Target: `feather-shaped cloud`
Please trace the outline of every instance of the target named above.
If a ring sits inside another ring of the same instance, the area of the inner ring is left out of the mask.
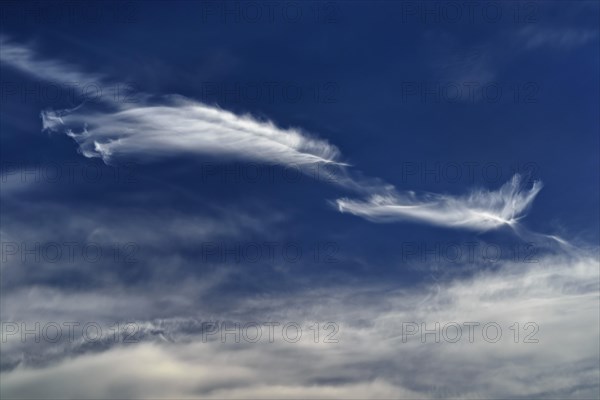
[[[523,184],[521,176],[517,174],[512,179],[496,191],[476,190],[465,196],[457,196],[434,194],[420,197],[411,192],[400,194],[396,192],[385,194],[376,194],[365,200],[338,199],[336,203],[340,212],[347,212],[377,222],[410,220],[428,223],[439,226],[480,230],[486,230],[503,226],[514,226],[525,213],[542,187],[541,182],[537,181],[527,190]]]

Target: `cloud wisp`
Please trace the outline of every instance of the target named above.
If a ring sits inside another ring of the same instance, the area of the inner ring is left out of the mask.
[[[43,59],[30,47],[15,43],[6,36],[0,34],[0,61],[9,66],[33,77],[41,80],[59,83],[83,83],[98,82],[104,79],[101,75],[90,74],[79,71],[76,66],[57,60]]]
[[[149,158],[185,154],[217,155],[288,166],[303,166],[315,164],[339,164],[339,150],[325,141],[311,137],[297,129],[281,129],[269,121],[260,121],[249,115],[238,115],[179,96],[170,96],[158,104],[148,104],[120,105],[116,111],[97,111],[81,108],[75,111],[43,111],[42,116],[44,129],[53,132],[64,131],[79,144],[81,153],[87,157],[100,157],[107,163],[115,154],[126,157]]]
[[[504,226],[514,227],[519,220],[524,217],[527,210],[542,187],[541,182],[537,181],[528,189],[524,186],[521,176],[517,174],[508,182],[496,191],[476,190],[465,196],[456,196],[437,194],[429,194],[419,197],[413,192],[403,193],[393,192],[386,194],[375,194],[366,200],[338,199],[336,203],[339,211],[349,213],[377,222],[404,221],[419,221],[439,226],[470,229],[483,231]]]

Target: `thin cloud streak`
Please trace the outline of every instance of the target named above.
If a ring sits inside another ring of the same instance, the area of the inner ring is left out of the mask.
[[[42,80],[65,84],[99,82],[105,80],[101,75],[89,74],[79,71],[75,66],[56,60],[50,60],[42,59],[29,47],[14,43],[6,36],[0,34],[0,61],[9,66],[33,77]]]
[[[343,198],[336,201],[339,211],[349,213],[377,222],[403,221],[408,220],[424,222],[439,226],[470,229],[483,231],[504,226],[515,226],[520,219],[524,217],[527,210],[542,187],[541,182],[535,181],[529,190],[524,187],[521,176],[517,174],[497,191],[476,190],[465,196],[457,196],[434,194],[430,194],[424,197],[419,197],[412,192],[402,194],[395,192],[387,194],[375,194],[365,201]]]

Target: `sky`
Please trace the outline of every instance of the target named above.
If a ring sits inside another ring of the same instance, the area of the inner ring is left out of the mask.
[[[361,1],[240,1],[2,2],[0,37],[0,312],[1,328],[0,395],[4,398],[409,398],[597,399],[600,394],[600,135],[600,6],[597,1],[408,2]]]

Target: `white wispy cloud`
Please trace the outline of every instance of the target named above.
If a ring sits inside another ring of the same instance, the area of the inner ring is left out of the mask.
[[[59,83],[86,83],[99,82],[104,79],[101,75],[85,73],[81,71],[75,66],[58,60],[41,58],[31,46],[27,46],[14,42],[8,36],[0,35],[0,61],[10,66],[38,79]]]
[[[87,157],[99,157],[108,162],[114,156],[151,158],[185,154],[219,155],[287,166],[302,166],[320,163],[338,163],[339,155],[337,148],[320,139],[313,138],[298,129],[283,129],[268,121],[260,121],[249,115],[239,115],[194,101],[181,96],[170,96],[158,104],[123,104],[113,111],[96,111],[82,107],[75,111],[46,111],[42,113],[44,130],[65,132],[77,142],[83,155]]]
[[[336,203],[340,212],[346,212],[378,222],[410,220],[423,222],[439,226],[470,229],[483,231],[502,226],[514,226],[523,216],[542,187],[541,182],[537,181],[528,189],[524,186],[521,176],[517,174],[512,179],[496,191],[476,190],[467,195],[461,196],[455,196],[439,194],[428,194],[424,196],[417,196],[414,192],[399,193],[395,191],[382,194],[376,194],[365,200],[338,199]]]

